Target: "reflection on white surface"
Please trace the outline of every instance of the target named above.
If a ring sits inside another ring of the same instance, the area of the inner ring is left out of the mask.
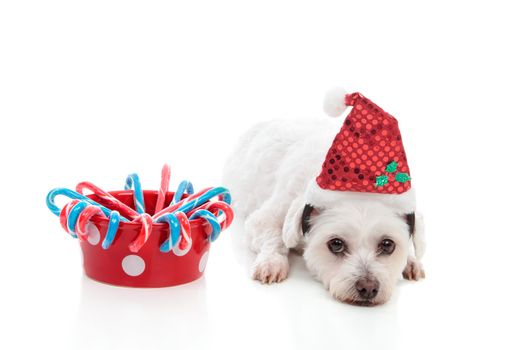
[[[179,345],[180,339],[193,339],[199,346],[207,340],[203,335],[205,329],[209,329],[209,321],[206,304],[204,277],[182,286],[152,289],[142,289],[111,286],[94,281],[85,276],[82,280],[75,334],[72,338],[72,347],[101,348],[150,348],[156,344]]]

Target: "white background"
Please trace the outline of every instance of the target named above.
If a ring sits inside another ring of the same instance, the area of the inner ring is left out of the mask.
[[[313,2],[191,1],[179,4],[173,1],[18,1],[0,3],[0,198],[1,348],[107,349],[280,348],[370,349],[529,348],[531,230],[529,222],[529,199],[531,194],[529,126],[531,85],[530,12],[523,2],[408,1],[380,2]],[[197,188],[219,185],[222,165],[237,136],[257,121],[273,118],[326,118],[320,109],[324,91],[335,85],[363,93],[399,119],[420,207],[427,219],[428,251],[425,260],[427,279],[419,283],[400,282],[396,295],[385,307],[363,308],[337,303],[308,273],[299,257],[293,257],[289,280],[278,285],[263,286],[249,279],[244,248],[238,243],[243,231],[236,223],[214,244],[204,278],[188,285],[156,290],[139,290],[106,286],[83,277],[79,245],[62,231],[57,218],[47,211],[44,200],[47,191],[57,186],[73,188],[78,181],[89,180],[106,189],[120,189],[127,174],[138,171],[146,188],[157,189],[162,163],[173,165],[173,187],[183,178],[191,179]]]

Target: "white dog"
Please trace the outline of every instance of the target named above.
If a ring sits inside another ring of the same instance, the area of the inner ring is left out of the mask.
[[[228,159],[224,172],[224,184],[231,190],[237,215],[245,219],[245,230],[251,250],[257,254],[253,267],[253,277],[263,283],[279,282],[287,278],[289,269],[288,254],[289,248],[302,251],[307,267],[325,286],[337,300],[360,305],[376,305],[388,301],[401,272],[406,279],[417,280],[425,276],[420,261],[424,248],[422,219],[418,213],[413,215],[415,229],[402,213],[397,212],[391,202],[376,200],[369,193],[356,196],[340,193],[329,203],[313,209],[308,221],[309,231],[303,235],[304,213],[308,198],[327,152],[338,130],[338,126],[329,120],[299,120],[295,121],[274,121],[258,124],[243,135],[234,152]],[[409,254],[412,235],[415,246],[416,257]]]

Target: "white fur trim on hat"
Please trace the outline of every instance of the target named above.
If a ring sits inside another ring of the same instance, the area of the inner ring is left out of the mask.
[[[345,102],[345,98],[347,94],[346,90],[340,87],[336,87],[326,92],[325,97],[323,103],[323,109],[327,115],[335,118],[340,116],[347,108]]]
[[[316,207],[330,207],[339,201],[378,201],[395,209],[398,214],[405,214],[415,212],[416,208],[416,202],[415,193],[413,188],[401,194],[387,194],[360,192],[344,191],[333,191],[320,188],[315,181],[311,181],[306,190],[306,202]]]

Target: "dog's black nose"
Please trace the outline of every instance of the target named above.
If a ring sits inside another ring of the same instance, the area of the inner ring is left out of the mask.
[[[363,277],[363,278],[358,279],[355,284],[355,287],[361,299],[362,298],[368,300],[373,299],[378,294],[379,286],[379,282],[376,280],[371,278],[367,278]]]

